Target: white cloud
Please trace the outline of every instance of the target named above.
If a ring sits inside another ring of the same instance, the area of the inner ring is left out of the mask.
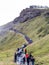
[[[49,6],[49,0],[0,0],[0,25],[2,25],[13,20],[14,18],[18,16],[22,9],[23,9],[30,6],[31,5],[44,5],[42,6],[46,5]]]

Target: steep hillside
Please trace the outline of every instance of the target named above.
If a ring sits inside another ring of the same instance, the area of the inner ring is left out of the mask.
[[[35,43],[28,46],[27,48],[28,52],[31,52],[34,56],[36,60],[36,64],[41,65],[49,65],[49,35],[46,36],[40,40],[36,41]]]
[[[16,24],[18,25],[14,24],[13,29],[20,30],[18,31],[22,32],[29,37],[34,41],[36,41],[40,39],[46,35],[49,34],[49,22],[48,24],[49,20],[48,22],[49,17],[48,20],[46,16],[45,18],[43,14],[42,15],[32,19],[23,23],[20,23]],[[9,29],[10,30],[6,30],[8,31],[4,34],[4,37],[2,34],[0,44],[2,45],[3,44],[7,44],[7,46],[12,43],[15,44],[13,43],[17,43],[15,42],[17,39],[17,37],[18,37],[18,41],[20,37],[21,39],[21,37],[18,36],[17,35],[18,33],[17,34]],[[15,41],[13,41],[14,39]],[[12,48],[11,46],[10,48]],[[2,31],[2,33],[3,33],[3,32]],[[20,35],[20,34],[19,33],[19,35]],[[2,38],[2,36],[3,36],[3,37]],[[23,35],[22,37],[23,38]],[[0,46],[0,48],[1,48],[1,47]]]
[[[26,41],[24,37],[22,37],[24,36],[18,33],[16,33],[10,29],[15,29],[22,33],[23,33],[29,37],[29,38],[33,40],[33,43],[29,46],[26,48],[30,51],[28,52],[33,52],[31,53],[35,56],[36,60],[36,64],[43,65],[49,65],[49,57],[48,59],[49,53],[49,9],[45,8],[47,9],[39,9],[38,7],[38,9],[31,7],[32,8],[27,8],[23,10],[20,14],[20,16],[16,18],[11,22],[1,27],[0,28],[0,63],[3,63],[0,65],[15,65],[13,62],[13,56],[15,51],[19,46],[20,48],[22,44],[26,43]]]

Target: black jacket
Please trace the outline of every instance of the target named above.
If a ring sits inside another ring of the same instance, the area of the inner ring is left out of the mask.
[[[35,58],[31,55],[29,56],[30,60],[34,62],[35,60]]]

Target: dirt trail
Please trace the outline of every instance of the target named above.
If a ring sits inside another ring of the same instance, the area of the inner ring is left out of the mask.
[[[9,30],[15,31],[13,32],[18,33],[24,37],[24,38],[27,42],[29,44],[33,42],[32,39],[30,39],[27,35],[23,33],[18,30],[10,28],[12,29]]]
[[[0,65],[4,65],[5,64],[1,61],[0,60]]]

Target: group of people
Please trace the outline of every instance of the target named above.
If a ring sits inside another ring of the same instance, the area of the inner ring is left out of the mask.
[[[14,62],[20,65],[24,65],[22,64],[26,65],[30,65],[31,62],[31,65],[34,65],[35,60],[33,56],[32,56],[30,52],[28,55],[27,50],[26,48],[25,50],[23,46],[22,48],[18,48],[15,53],[14,56]]]

